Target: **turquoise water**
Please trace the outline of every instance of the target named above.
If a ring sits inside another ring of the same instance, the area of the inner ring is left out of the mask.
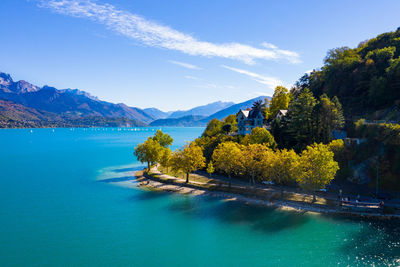
[[[133,147],[153,133],[154,128],[138,128],[137,130],[99,129],[38,129],[0,130],[0,266],[327,266],[400,265],[400,234],[397,223],[370,222],[354,219],[315,215],[304,215],[292,212],[279,211],[271,208],[253,207],[238,203],[224,202],[212,198],[183,196],[166,193],[152,193],[116,185],[134,184],[130,174],[141,166],[132,155]],[[162,128],[174,137],[176,147],[200,135],[203,128]]]

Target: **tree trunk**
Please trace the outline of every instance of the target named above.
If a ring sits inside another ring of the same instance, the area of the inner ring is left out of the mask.
[[[316,202],[316,198],[315,189],[314,187],[313,194],[313,202]]]
[[[229,180],[228,185],[230,189],[231,187],[231,175],[229,174],[228,176]]]
[[[187,172],[186,175],[186,183],[190,182],[189,181],[189,172]]]
[[[147,163],[148,167],[148,171],[150,172],[150,162],[148,161]]]

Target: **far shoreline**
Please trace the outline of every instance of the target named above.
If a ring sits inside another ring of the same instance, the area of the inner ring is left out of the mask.
[[[88,126],[60,127],[50,127],[45,126],[47,127],[0,127],[0,130],[7,129],[56,129],[86,129],[105,128],[154,128],[158,129],[163,128],[205,128],[205,126]]]

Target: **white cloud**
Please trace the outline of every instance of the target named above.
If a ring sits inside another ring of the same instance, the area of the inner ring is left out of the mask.
[[[200,78],[193,76],[187,75],[183,77],[187,78],[185,79],[196,80],[200,80]]]
[[[223,65],[221,67],[250,77],[254,80],[262,84],[264,84],[268,86],[273,89],[274,89],[276,86],[284,84],[280,80],[276,78],[258,74],[250,71],[236,68]]]
[[[109,4],[98,4],[89,0],[41,0],[38,6],[48,8],[58,13],[78,17],[88,18],[99,23],[106,25],[109,29],[132,39],[138,40],[149,46],[163,48],[178,51],[191,55],[228,58],[241,61],[247,64],[254,64],[256,59],[265,60],[286,60],[291,63],[299,63],[300,61],[298,53],[292,51],[279,49],[274,45],[267,43],[263,43],[261,48],[239,43],[213,43],[199,40],[191,35],[180,32],[168,26],[165,26],[124,10],[120,10]]]
[[[192,64],[187,63],[183,62],[170,60],[169,62],[173,64],[181,66],[185,68],[199,70],[201,70],[201,68]]]
[[[202,82],[201,84],[196,84],[192,86],[194,87],[199,88],[203,88],[212,89],[210,88],[219,89],[228,89],[233,90],[238,88],[236,87],[231,85],[217,84],[219,83],[210,82],[200,78],[192,76],[183,76],[187,79],[196,80]]]

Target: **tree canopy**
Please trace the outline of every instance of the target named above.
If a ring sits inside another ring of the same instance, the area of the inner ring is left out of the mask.
[[[400,97],[400,28],[395,31],[381,34],[364,42],[360,43],[358,47],[354,48],[343,47],[330,50],[325,58],[323,67],[308,74],[301,78],[297,84],[297,87],[304,88],[309,88],[317,98],[325,93],[330,97],[337,96],[343,105],[344,113],[346,117],[350,118],[354,116],[366,116],[378,119],[386,119],[387,113],[381,113],[377,114],[373,111],[394,107],[399,105]],[[399,119],[398,112],[395,118]]]
[[[271,148],[275,148],[276,147],[276,143],[273,136],[272,135],[269,131],[264,128],[256,127],[257,128],[253,128],[250,135],[246,135],[242,140],[241,143],[245,145],[254,144],[262,144],[266,146]]]
[[[291,95],[288,89],[282,86],[277,86],[275,89],[273,96],[269,104],[268,113],[270,118],[272,118],[277,114],[279,110],[287,110],[291,99]]]
[[[309,146],[301,153],[300,162],[300,168],[302,169],[298,177],[297,181],[302,188],[309,191],[312,191],[314,195],[314,201],[315,199],[315,190],[323,188],[333,180],[336,174],[339,169],[338,163],[334,159],[334,153],[330,150],[328,146],[321,144],[314,144]]]
[[[247,146],[240,147],[242,152],[242,161],[240,164],[242,165],[244,173],[248,175],[251,184],[255,184],[255,177],[262,177],[265,167],[266,163],[267,153],[272,151],[266,146],[259,144],[251,144]]]
[[[173,154],[171,160],[171,166],[173,170],[177,172],[182,170],[186,175],[186,182],[189,183],[189,177],[190,173],[206,166],[205,161],[201,147],[200,147],[193,142],[186,145],[181,149],[176,150]]]
[[[169,147],[173,142],[173,141],[172,137],[168,134],[164,133],[160,130],[157,130],[154,136],[153,135],[153,140],[157,142],[163,147]]]
[[[218,145],[218,147],[214,151],[212,157],[214,164],[214,168],[227,174],[229,178],[233,175],[239,173],[241,169],[241,162],[243,162],[242,157],[241,149],[239,144],[232,142],[226,142]],[[230,181],[229,184],[230,186]]]
[[[148,166],[148,170],[150,170],[151,166],[159,160],[160,156],[160,152],[162,149],[162,147],[158,142],[154,141],[150,136],[144,143],[140,144],[137,145],[134,150],[134,154],[140,162],[144,163],[146,162]]]

